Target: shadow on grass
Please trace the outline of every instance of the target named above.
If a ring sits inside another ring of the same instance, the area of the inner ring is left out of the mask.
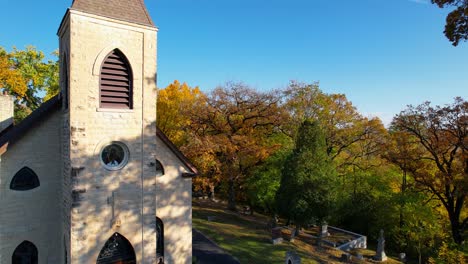
[[[310,255],[309,249],[305,243],[298,241],[292,243],[285,241],[281,244],[277,245],[273,245],[271,241],[271,232],[267,225],[266,218],[261,216],[256,217],[240,215],[223,209],[219,207],[210,207],[205,203],[202,204],[194,203],[193,208],[193,226],[209,237],[225,250],[237,258],[242,263],[281,263],[285,261],[285,256],[287,251],[292,250],[298,252],[302,259],[302,263],[308,264],[317,263],[332,263],[326,250],[321,251],[313,248]]]

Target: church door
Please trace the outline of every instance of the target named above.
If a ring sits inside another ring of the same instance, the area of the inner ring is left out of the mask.
[[[128,240],[124,237],[118,233],[114,233],[105,244],[101,250],[96,263],[99,264],[136,264],[136,258],[134,250],[132,246]]]

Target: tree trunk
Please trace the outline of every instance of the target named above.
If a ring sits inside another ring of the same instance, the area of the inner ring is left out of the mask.
[[[464,241],[461,233],[462,233],[460,229],[460,224],[457,216],[452,216],[454,215],[450,214],[449,215],[451,226],[452,232],[452,236],[454,240],[454,242],[458,244],[459,245],[461,245],[463,242]]]
[[[235,211],[237,211],[236,207],[235,194],[235,190],[234,181],[235,180],[231,179],[228,182],[229,187],[228,202],[228,210]]]

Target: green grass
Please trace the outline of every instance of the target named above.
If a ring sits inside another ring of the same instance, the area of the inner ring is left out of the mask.
[[[273,245],[271,241],[271,232],[267,225],[269,218],[258,214],[254,216],[247,216],[225,210],[226,205],[222,204],[218,204],[207,200],[193,200],[193,226],[207,236],[221,247],[227,252],[239,260],[243,264],[284,263],[286,252],[292,250],[296,251],[301,257],[301,263],[305,264],[328,263],[340,263],[339,258],[343,252],[335,249],[326,247],[322,248],[313,246],[298,238],[293,243],[286,241],[279,245]],[[368,258],[372,257],[376,251],[368,250],[355,250]],[[371,261],[359,261],[355,260],[351,263],[376,263]],[[390,258],[387,264],[395,264],[401,263]],[[214,221],[207,221],[208,216],[214,217]]]
[[[326,257],[329,255],[319,256],[314,256],[309,254],[306,248],[301,248],[298,240],[298,245],[285,241],[279,245],[273,245],[271,242],[271,234],[267,226],[267,218],[260,216],[255,217],[245,216],[241,216],[227,211],[221,208],[209,207],[205,201],[202,206],[194,201],[193,210],[193,226],[214,241],[227,252],[235,257],[242,263],[284,263],[287,250],[295,250],[301,257],[302,263],[306,264],[325,263],[333,263]],[[215,218],[212,222],[206,220],[208,216],[214,216]]]

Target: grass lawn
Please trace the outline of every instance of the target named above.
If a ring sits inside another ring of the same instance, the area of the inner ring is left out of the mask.
[[[336,260],[341,253],[332,249],[322,249],[318,250],[298,240],[292,243],[285,241],[279,245],[273,245],[271,242],[271,233],[267,226],[268,219],[262,215],[250,216],[239,215],[225,210],[225,205],[204,201],[193,201],[193,226],[214,241],[225,250],[236,258],[242,263],[284,263],[286,251],[293,250],[297,252],[301,257],[301,263],[307,264],[324,263],[337,263]],[[214,221],[207,221],[208,216],[214,217]],[[337,256],[332,259],[331,256]]]
[[[313,246],[301,240],[300,237],[293,242],[284,241],[281,245],[273,245],[271,242],[271,232],[267,225],[269,220],[267,217],[257,214],[250,216],[235,213],[225,210],[226,204],[216,203],[207,200],[193,200],[193,226],[214,241],[227,252],[238,259],[243,264],[284,263],[286,251],[293,250],[297,252],[301,257],[301,263],[305,264],[326,263],[340,263],[339,258],[343,252],[332,248],[326,247],[322,248]],[[361,250],[360,253],[367,257],[372,256],[376,252],[369,250]],[[392,259],[384,263],[390,264],[401,263]],[[351,263],[373,263],[370,261],[358,261],[356,260]],[[208,217],[213,218],[212,221],[207,221]]]

